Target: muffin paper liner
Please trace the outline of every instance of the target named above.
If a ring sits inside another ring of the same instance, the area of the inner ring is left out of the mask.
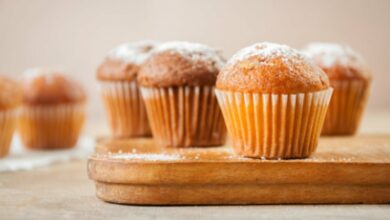
[[[308,157],[316,148],[329,102],[332,93],[332,89],[312,93],[290,94],[275,94],[245,93],[216,90],[217,96],[235,152],[240,155],[250,157],[271,159],[294,158],[301,158]]]
[[[0,158],[6,156],[9,152],[10,146],[15,129],[16,128],[18,111],[17,109],[12,109],[10,110],[6,110],[0,111]]]
[[[51,106],[41,106],[37,107],[27,106],[22,106],[19,122],[19,130],[22,141],[26,147],[33,149],[53,149],[68,148],[72,147],[76,144],[85,120],[85,104],[63,104],[65,105]]]
[[[328,111],[326,116],[322,133],[324,135],[351,135],[356,133],[360,123],[367,101],[369,93],[370,83],[360,80],[354,80],[352,81],[348,80],[331,81],[331,85],[334,90],[332,98],[329,105]]]
[[[216,99],[214,91],[214,87],[208,86],[180,86],[182,87],[160,88],[141,88],[142,95],[144,99],[154,139],[163,146],[176,147],[212,146],[222,145],[225,143],[226,135],[226,129],[221,112]]]
[[[141,95],[136,82],[104,82],[100,84],[101,92],[112,134],[115,137],[121,138],[145,136],[150,136],[151,134],[146,111]]]

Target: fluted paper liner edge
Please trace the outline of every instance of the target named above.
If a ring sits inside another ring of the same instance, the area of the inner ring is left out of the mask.
[[[105,107],[107,117],[113,137],[127,138],[125,137],[133,137],[150,136],[151,132],[145,107],[138,87],[135,81],[129,82],[100,82],[100,88],[101,94]]]
[[[64,104],[56,106],[37,106],[39,107],[24,106],[21,108],[19,122],[19,131],[21,139],[25,146],[32,149],[54,149],[69,148],[75,146],[82,129],[85,119],[85,104],[78,103],[80,104]]]
[[[334,80],[330,82],[333,89],[333,93],[326,116],[322,133],[324,135],[352,135],[356,133],[359,127],[366,105],[369,93],[370,87],[370,82],[366,82],[361,80]]]
[[[17,109],[12,109],[8,110],[4,110],[0,111],[0,158],[5,157],[9,152],[12,139],[14,132],[16,128],[17,121],[18,111]]]
[[[295,158],[302,158],[307,157],[315,151],[318,141],[329,102],[333,90],[331,89],[311,93],[289,94],[273,94],[245,93],[216,90],[216,94],[224,116],[228,131],[232,140],[233,148],[237,154],[244,156],[250,157],[272,159]]]
[[[226,128],[224,124],[223,117],[217,102],[214,92],[214,87],[206,86],[183,86],[172,88],[149,88],[145,87],[141,89],[147,110],[154,139],[160,144],[164,146],[175,147],[189,147],[216,146],[225,144],[226,134]]]

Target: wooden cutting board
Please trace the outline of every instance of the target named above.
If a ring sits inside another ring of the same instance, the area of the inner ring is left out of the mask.
[[[321,138],[317,152],[309,159],[289,160],[263,160],[243,158],[235,155],[229,146],[221,147],[181,149],[167,149],[156,146],[151,139],[111,140],[106,139],[98,141],[95,154],[90,157],[88,163],[88,169],[89,177],[96,182],[96,189],[97,197],[108,202],[128,204],[159,205],[194,204],[247,204],[332,203],[390,203],[390,135],[370,136]]]

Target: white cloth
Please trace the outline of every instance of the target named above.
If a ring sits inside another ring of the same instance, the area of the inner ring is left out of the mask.
[[[87,158],[93,151],[94,145],[94,139],[90,137],[82,136],[79,141],[75,148],[71,149],[61,150],[29,150],[24,147],[23,146],[18,136],[15,136],[12,143],[9,155],[4,158],[0,158],[0,172],[16,171],[23,170],[29,170],[40,167],[48,166],[52,164]]]

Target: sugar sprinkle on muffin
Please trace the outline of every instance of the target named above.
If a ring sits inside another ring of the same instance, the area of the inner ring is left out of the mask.
[[[140,65],[141,64],[150,56],[150,51],[154,49],[159,43],[157,41],[147,40],[143,40],[145,41],[141,41],[129,43],[124,43],[109,51],[108,55],[107,55],[109,58],[121,60],[126,62]]]
[[[237,52],[229,61],[218,78],[217,87],[224,90],[231,90],[245,92],[280,93],[298,93],[303,91],[310,92],[318,91],[326,89],[329,85],[329,81],[327,77],[320,68],[313,64],[303,55],[298,51],[287,46],[267,42],[252,45]]]

